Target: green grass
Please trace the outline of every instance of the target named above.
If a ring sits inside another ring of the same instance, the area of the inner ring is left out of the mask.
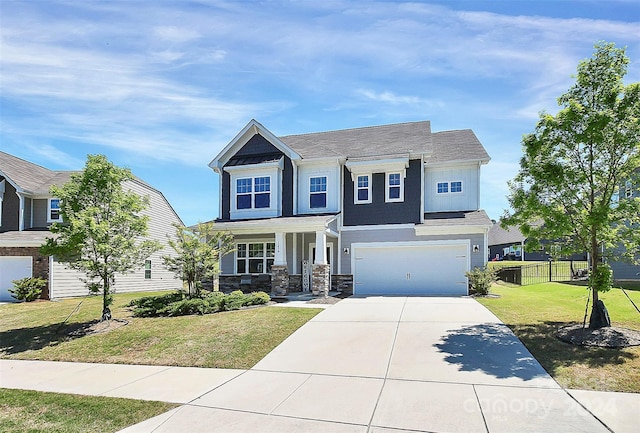
[[[87,297],[66,324],[60,324],[78,305],[81,299],[71,299],[55,302],[42,302],[0,305],[0,357],[14,359],[33,359],[59,361],[94,362],[248,369],[254,365],[288,336],[318,313],[321,309],[305,309],[264,307],[199,316],[166,317],[158,318],[134,318],[126,304],[134,298],[150,294],[117,294],[112,308],[113,318],[128,320],[127,325],[106,332],[74,338],[69,336],[69,332],[94,323],[101,313],[101,297]]]
[[[162,402],[142,401],[116,398],[81,396],[64,394],[7,389],[0,389],[0,431],[7,433],[105,433],[114,432],[165,412],[178,405]]]
[[[478,300],[508,325],[549,373],[565,388],[588,389],[607,391],[640,392],[640,346],[622,349],[590,348],[570,345],[557,339],[555,335],[558,328],[573,323],[582,323],[588,294],[586,287],[578,285],[555,283],[545,283],[527,286],[494,285],[492,293],[498,294],[501,298],[479,298]],[[640,315],[619,288],[600,295],[609,312],[613,326],[623,327],[640,330]],[[640,291],[626,292],[640,308]]]

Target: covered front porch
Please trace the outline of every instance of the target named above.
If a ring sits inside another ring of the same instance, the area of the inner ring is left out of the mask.
[[[262,290],[277,295],[284,295],[294,292],[310,292],[316,295],[325,296],[330,290],[341,291],[351,290],[352,280],[351,276],[341,276],[339,266],[340,242],[337,230],[336,215],[320,215],[223,222],[215,223],[215,229],[228,231],[234,235],[235,251],[221,259],[221,272],[219,278],[219,288],[223,291],[241,290],[246,291]]]

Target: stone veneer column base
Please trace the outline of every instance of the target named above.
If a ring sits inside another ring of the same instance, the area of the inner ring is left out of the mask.
[[[271,272],[272,270],[271,289],[272,293],[279,295],[285,295],[288,293],[289,285],[289,277],[288,270],[286,265],[272,265]]]
[[[312,264],[312,294],[315,296],[327,297],[330,289],[330,264]]]

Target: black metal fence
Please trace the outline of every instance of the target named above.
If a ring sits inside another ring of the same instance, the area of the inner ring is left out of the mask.
[[[500,280],[511,283],[521,285],[528,285],[546,282],[561,282],[583,280],[587,278],[588,274],[588,263],[585,261],[550,261],[543,263],[536,263],[519,266],[504,267],[497,271],[497,276]]]

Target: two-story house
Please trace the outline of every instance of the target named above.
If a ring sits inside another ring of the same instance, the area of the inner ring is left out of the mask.
[[[487,263],[487,234],[492,223],[480,206],[480,169],[491,159],[471,129],[432,133],[429,121],[386,125],[279,137],[252,119],[208,165],[220,176],[220,213],[215,227],[232,232],[236,242],[236,251],[221,260],[220,284],[222,288],[270,289],[277,293],[301,290],[323,291],[332,286],[362,294],[464,295],[468,293],[468,281],[464,272]]]
[[[640,266],[625,261],[617,260],[609,260],[609,263],[612,269],[614,279],[618,281],[636,281],[640,280]],[[640,200],[640,185],[637,183],[640,178],[640,167],[635,171],[636,179],[627,179],[621,184],[618,192],[612,200],[616,203],[622,200]],[[614,256],[621,253],[623,248],[621,245],[618,251],[614,251]],[[640,257],[636,256],[639,261]]]
[[[83,274],[67,268],[54,257],[41,256],[39,248],[52,233],[48,229],[53,222],[62,222],[58,198],[50,196],[49,189],[52,185],[61,186],[70,180],[71,171],[53,171],[0,151],[0,301],[12,301],[9,291],[13,280],[33,276],[48,279],[48,288],[41,297],[47,299],[86,295],[89,291],[80,279]],[[164,247],[147,259],[143,268],[129,274],[116,276],[115,292],[127,292],[181,288],[181,281],[163,267],[161,256],[175,254],[168,244],[167,236],[175,236],[175,229],[172,224],[182,224],[181,220],[161,192],[136,178],[125,183],[124,187],[150,199],[150,206],[143,212],[149,216],[148,236],[160,242]]]

